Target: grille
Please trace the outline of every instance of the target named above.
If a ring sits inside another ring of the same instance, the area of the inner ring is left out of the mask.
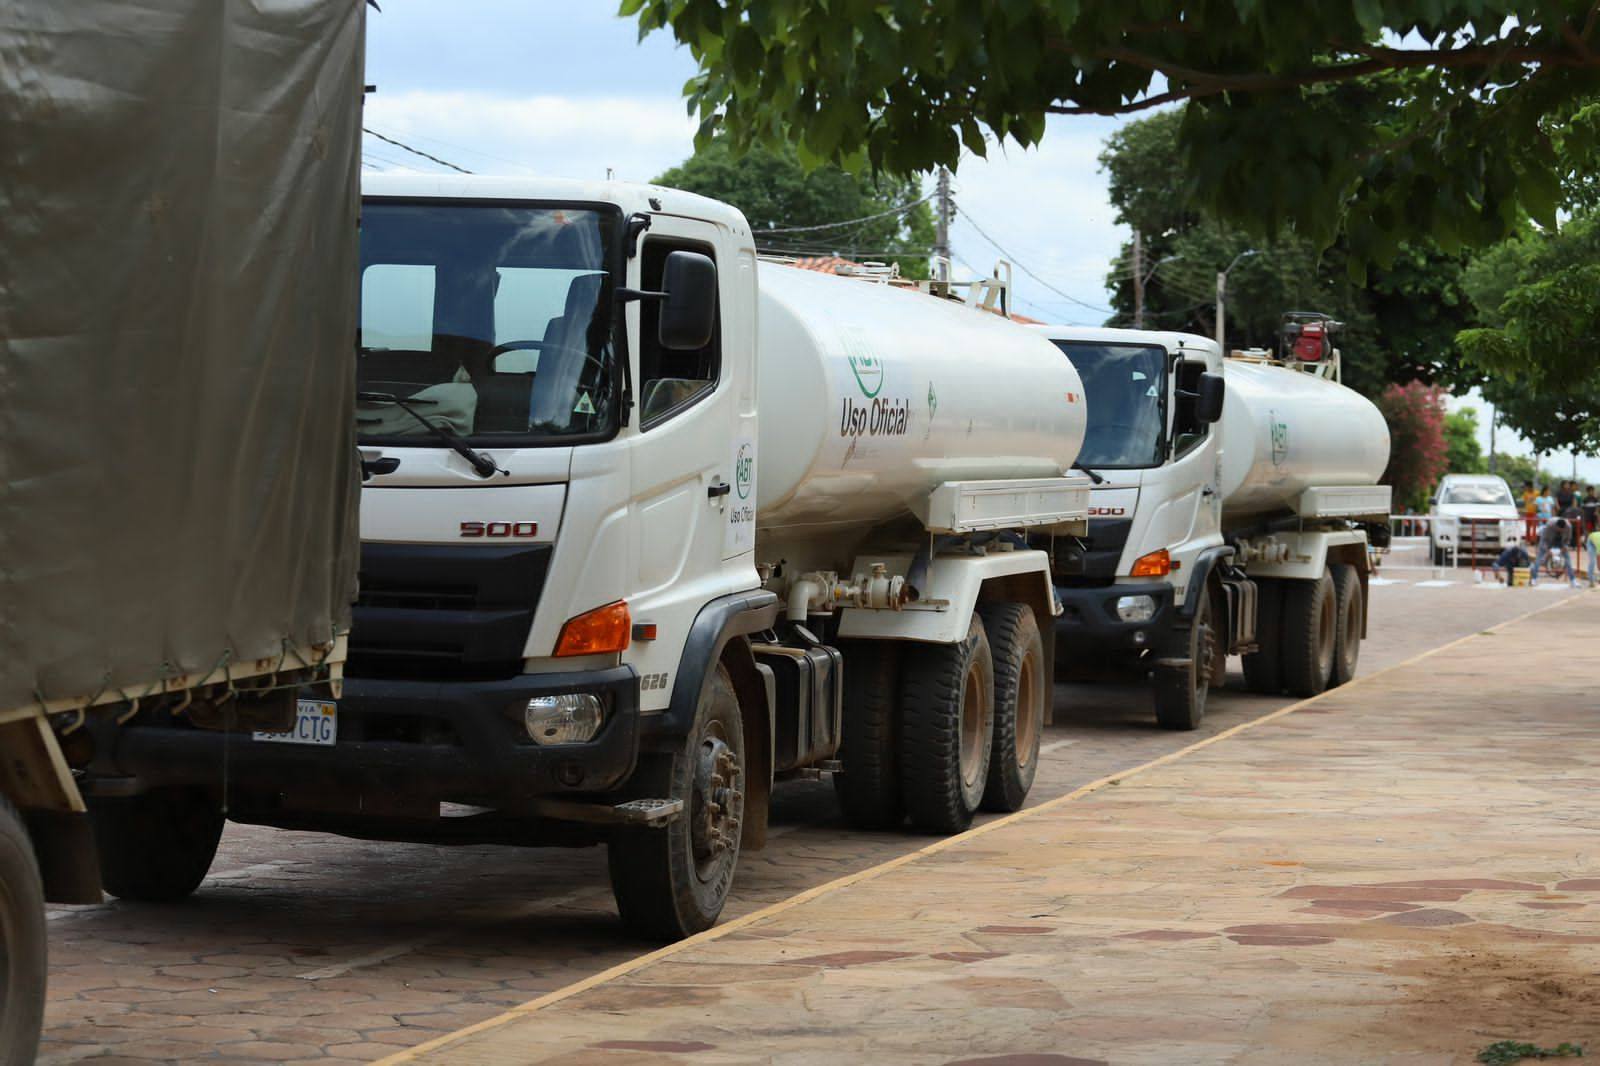
[[[375,544],[362,545],[360,574],[361,588],[353,618],[347,674],[353,677],[446,680],[509,678],[520,672],[522,655],[548,568],[551,545],[505,547]]]

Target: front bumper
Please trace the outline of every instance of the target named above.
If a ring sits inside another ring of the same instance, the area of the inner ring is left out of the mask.
[[[1172,628],[1176,615],[1172,586],[1164,582],[1140,582],[1094,587],[1057,586],[1056,592],[1064,607],[1056,625],[1056,653],[1058,659],[1077,664],[1092,664],[1109,657],[1124,658],[1163,646],[1163,638]],[[1125,622],[1118,617],[1116,606],[1119,597],[1148,595],[1155,601],[1155,610],[1149,621]]]
[[[181,718],[140,719],[97,736],[98,754],[88,782],[92,790],[125,792],[167,785],[200,785],[223,790],[243,806],[261,803],[302,808],[419,813],[442,802],[482,805],[513,813],[536,798],[606,792],[624,783],[635,768],[639,743],[638,678],[631,667],[622,666],[596,671],[528,675],[469,683],[347,678],[338,707],[338,742],[327,747],[255,740],[245,731],[229,733],[197,729]],[[598,696],[607,710],[602,728],[590,742],[542,747],[530,741],[518,715],[507,713],[535,696],[588,691]]]

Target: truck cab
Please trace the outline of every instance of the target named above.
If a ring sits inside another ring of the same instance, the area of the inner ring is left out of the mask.
[[[1161,635],[1184,610],[1191,587],[1181,578],[1201,571],[1223,543],[1219,475],[1219,434],[1212,431],[1216,413],[1203,410],[1199,392],[1202,375],[1221,375],[1222,357],[1216,342],[1189,334],[1082,327],[1038,327],[1066,354],[1082,377],[1088,408],[1088,429],[1078,465],[1101,480],[1092,487],[1089,536],[1056,545],[1053,574],[1063,607],[1057,664],[1066,676],[1100,676],[1109,662],[1120,673],[1149,656]]]

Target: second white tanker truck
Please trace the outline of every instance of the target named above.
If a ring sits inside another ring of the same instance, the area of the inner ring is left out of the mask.
[[[1047,552],[1028,548],[1027,534],[1084,533],[1089,481],[1070,472],[1085,432],[1086,406],[1078,373],[1043,336],[934,296],[758,262],[748,223],[730,206],[658,187],[482,177],[366,176],[362,217],[358,429],[363,448],[360,589],[342,698],[303,704],[309,723],[293,733],[205,733],[137,719],[106,756],[124,777],[153,785],[225,787],[231,819],[372,838],[450,843],[605,844],[620,914],[634,930],[674,938],[711,926],[726,900],[741,847],[763,842],[770,788],[785,778],[832,771],[847,814],[859,825],[955,832],[980,808],[1016,809],[1031,786],[1051,689],[1054,600]]]
[[[1391,489],[1378,483],[1390,455],[1387,425],[1373,403],[1338,382],[1339,359],[1326,316],[1298,312],[1285,317],[1280,351],[1235,352],[1226,359],[1212,340],[1178,333],[1051,326],[1039,327],[1067,356],[1083,378],[1090,422],[1079,462],[1096,480],[1088,537],[1054,540],[1055,584],[1065,609],[1058,626],[1062,678],[1146,678],[1152,685],[1157,720],[1168,729],[1196,729],[1202,720],[1209,688],[1223,682],[1228,654],[1241,653],[1246,683],[1257,692],[1311,696],[1353,677],[1365,629],[1370,541],[1387,539]]]

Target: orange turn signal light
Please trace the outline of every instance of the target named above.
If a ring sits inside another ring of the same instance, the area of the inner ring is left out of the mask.
[[[556,657],[619,653],[629,648],[631,632],[631,617],[625,601],[617,601],[573,617],[564,623],[554,651]]]
[[[1141,556],[1133,565],[1130,576],[1137,577],[1165,577],[1172,571],[1173,567],[1169,551],[1165,548]]]

